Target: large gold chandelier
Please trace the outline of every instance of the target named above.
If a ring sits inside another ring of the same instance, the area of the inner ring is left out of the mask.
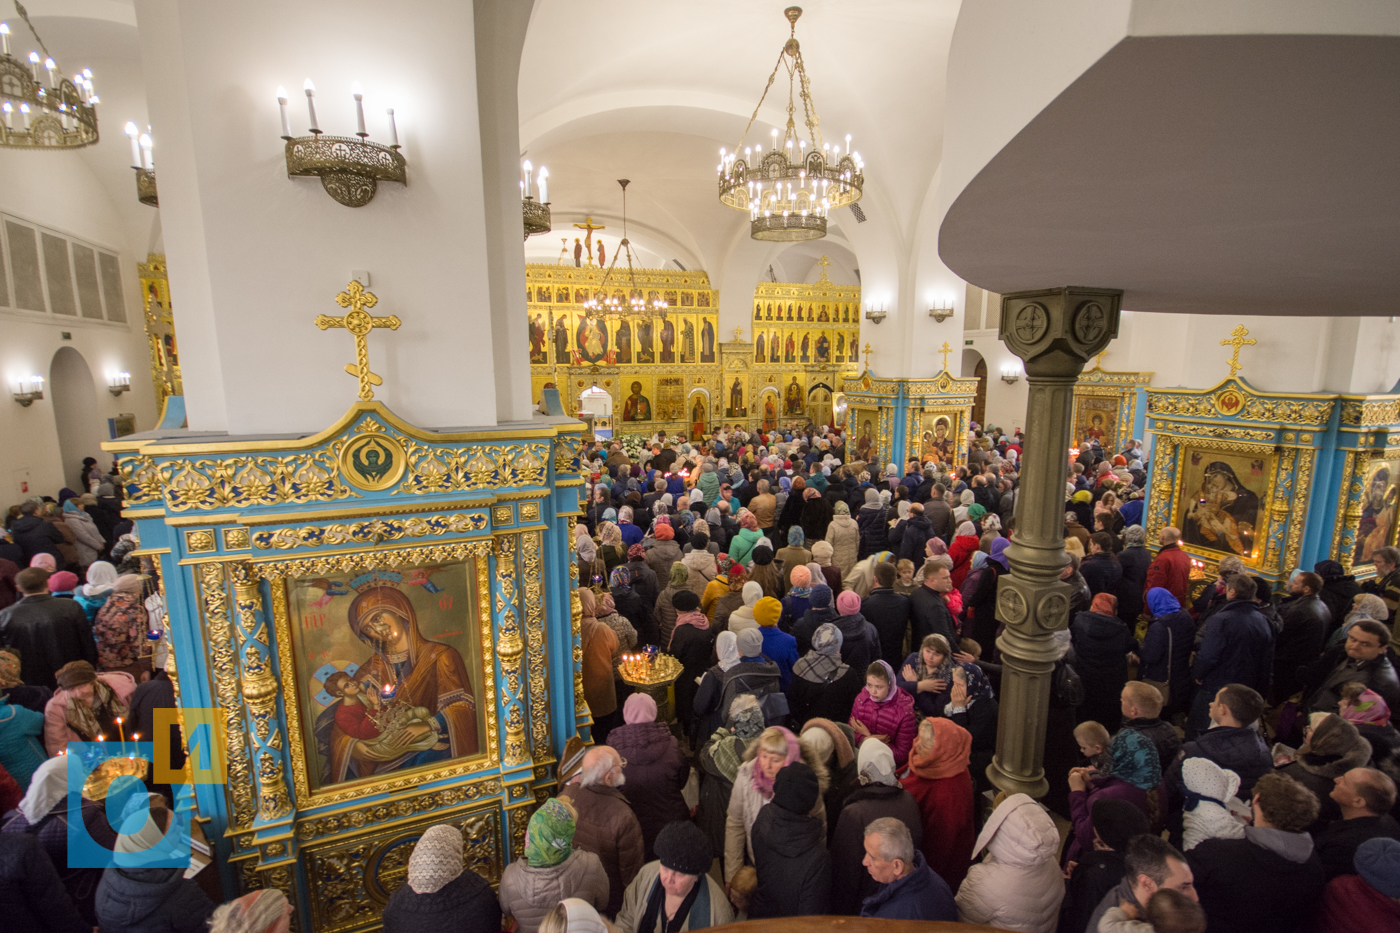
[[[95,144],[99,139],[95,106],[100,100],[93,89],[91,70],[85,69],[70,80],[62,74],[32,24],[24,7],[16,1],[17,11],[33,35],[44,56],[37,50],[30,51],[26,62],[11,54],[9,24],[0,23],[0,145],[13,148],[50,150],[79,148]]]
[[[826,235],[829,210],[858,202],[863,192],[863,160],[851,148],[851,135],[845,136],[845,149],[824,142],[794,27],[803,10],[794,6],[783,11],[792,28],[757,107],[733,153],[720,148],[719,195],[722,204],[750,213],[752,238],[763,241],[795,241],[817,239]],[[766,154],[761,145],[745,146],[745,140],[778,73],[784,67],[789,75],[788,119],[781,141],[775,128],[771,147]],[[801,98],[808,138],[800,139],[795,122],[794,92]]]
[[[626,191],[630,179],[618,179],[623,198],[623,235],[619,244],[620,250],[615,252],[599,288],[583,305],[585,315],[590,321],[601,317],[614,319],[622,315],[666,319],[668,303],[660,298],[646,299],[635,278],[634,259],[627,234],[626,203]],[[628,287],[626,300],[608,292],[607,287],[615,269],[620,255],[625,255],[627,263]]]

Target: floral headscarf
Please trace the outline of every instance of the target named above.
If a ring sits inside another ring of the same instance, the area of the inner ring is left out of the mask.
[[[525,856],[531,868],[547,868],[561,863],[571,855],[576,826],[576,821],[568,806],[557,798],[551,798],[538,808],[528,821],[525,846]]]
[[[615,593],[624,594],[630,591],[631,587],[631,579],[629,570],[624,566],[617,566],[612,572],[610,576],[610,589]]]
[[[985,673],[980,666],[974,663],[961,663],[957,665],[966,676],[968,698],[969,702],[979,698],[990,699],[994,697],[994,691]]]
[[[1355,702],[1340,712],[1342,716],[1347,722],[1355,724],[1372,723],[1384,726],[1390,723],[1390,711],[1387,703],[1379,694],[1370,689],[1366,689],[1360,695]]]
[[[622,546],[623,540],[619,526],[611,521],[605,520],[599,524],[599,534],[601,541],[604,546]]]
[[[1141,733],[1130,729],[1123,729],[1113,738],[1108,752],[1112,758],[1111,775],[1144,791],[1157,790],[1162,778],[1159,757],[1154,744]]]

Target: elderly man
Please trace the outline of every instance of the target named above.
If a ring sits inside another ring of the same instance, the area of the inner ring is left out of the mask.
[[[1145,597],[1146,592],[1155,587],[1167,589],[1183,606],[1189,603],[1189,590],[1190,556],[1179,546],[1181,531],[1174,527],[1162,528],[1159,538],[1161,548],[1149,567],[1143,591]]]
[[[50,574],[41,568],[29,567],[19,572],[14,579],[21,600],[0,611],[0,647],[13,648],[21,660],[21,678],[25,684],[53,689],[57,686],[55,672],[71,661],[85,661],[95,665],[98,657],[92,630],[82,607],[73,600],[53,597],[46,588]]]
[[[922,853],[915,848],[910,831],[904,822],[891,816],[872,821],[864,830],[864,867],[880,886],[876,893],[864,899],[860,916],[886,919],[955,922],[959,919],[957,905],[948,884],[929,867]]]
[[[1124,902],[1134,905],[1141,914],[1151,896],[1161,889],[1174,890],[1193,900],[1199,900],[1195,890],[1193,872],[1182,853],[1158,836],[1144,834],[1132,838],[1128,844],[1125,858],[1126,870],[1124,880],[1105,895],[1090,918],[1086,931],[1098,931],[1103,914]]]
[[[1387,655],[1391,633],[1384,623],[1371,619],[1360,619],[1350,626],[1344,643],[1330,648],[1304,672],[1302,693],[1305,707],[1309,712],[1338,712],[1341,685],[1350,682],[1359,682],[1380,695],[1392,710],[1400,708],[1400,679]]]
[[[559,796],[569,798],[577,812],[574,845],[598,856],[609,878],[610,892],[606,914],[615,916],[623,904],[625,892],[644,864],[644,842],[640,823],[619,788],[624,784],[623,769],[626,763],[612,747],[600,746],[586,752],[577,784],[567,785]]]
[[[1390,777],[1379,770],[1364,767],[1349,770],[1335,778],[1330,798],[1338,804],[1342,819],[1333,822],[1316,836],[1316,849],[1329,881],[1337,876],[1356,873],[1354,862],[1357,849],[1368,840],[1381,837],[1400,840],[1400,824],[1389,814],[1396,802],[1396,785]]]

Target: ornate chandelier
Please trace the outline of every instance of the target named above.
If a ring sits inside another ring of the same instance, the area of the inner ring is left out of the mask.
[[[627,234],[626,205],[626,191],[630,179],[618,179],[623,193],[623,236],[620,242],[620,252],[615,252],[599,288],[583,305],[588,320],[595,320],[599,317],[612,318],[625,314],[650,318],[666,319],[668,303],[660,298],[646,300],[641,289],[637,286],[633,265],[634,259]],[[617,265],[619,255],[625,255],[627,260],[628,296],[625,300],[609,293],[607,287]]]
[[[99,140],[95,105],[100,101],[93,89],[91,70],[85,69],[70,80],[62,75],[31,22],[24,7],[16,1],[15,6],[42,51],[29,51],[27,63],[11,55],[9,24],[0,23],[0,114],[3,118],[3,127],[0,131],[0,146],[22,149],[74,149],[94,144]],[[41,79],[41,69],[46,75],[46,81]]]
[[[720,148],[719,197],[724,205],[750,213],[752,238],[769,241],[798,241],[825,237],[830,209],[854,204],[863,194],[863,160],[851,148],[851,135],[845,136],[845,149],[824,142],[794,27],[803,10],[794,6],[783,11],[793,32],[785,44],[757,107],[733,153]],[[780,69],[786,68],[789,78],[788,118],[781,142],[774,128],[772,146],[766,154],[761,145],[745,146],[745,140]],[[794,90],[802,101],[808,138],[800,140],[795,122]]]

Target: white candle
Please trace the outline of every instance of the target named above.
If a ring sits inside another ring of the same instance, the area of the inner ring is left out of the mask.
[[[10,53],[9,40],[10,31],[7,23],[0,23],[0,49],[7,57]]]
[[[4,120],[7,130],[12,129],[12,119],[13,107],[9,102],[5,102],[2,109],[4,114]]]
[[[399,149],[399,141],[397,133],[395,117],[395,110],[389,107],[386,111],[390,121],[391,139],[391,148]]]
[[[362,139],[368,136],[365,125],[363,106],[363,94],[361,86],[358,81],[352,84],[352,94],[355,104],[357,123],[357,128],[356,135],[360,136]]]
[[[541,204],[548,203],[547,188],[547,181],[548,173],[546,168],[541,165],[537,177],[538,197]]]
[[[142,167],[141,153],[138,140],[139,131],[137,126],[132,121],[128,121],[124,128],[125,134],[129,137],[131,148],[131,164],[133,168],[138,168]]]
[[[313,82],[308,77],[304,84],[304,88],[308,103],[309,116],[310,120],[309,132],[318,136],[321,132],[318,125],[317,117],[314,103],[315,89]]]
[[[139,140],[143,155],[143,167],[148,170],[153,170],[152,143],[151,137],[147,134],[142,133]]]
[[[277,97],[279,105],[282,133],[282,138],[287,139],[291,138],[291,130],[288,111],[288,98],[286,90],[282,85],[277,88]]]
[[[55,64],[52,58],[46,58],[44,64],[48,74],[49,84],[52,89],[57,87],[55,76]]]
[[[30,128],[30,116],[29,118],[30,109],[28,103],[21,103],[20,109],[22,114],[23,128],[27,132]]]
[[[31,71],[31,78],[37,83],[39,79],[38,76],[38,68],[40,60],[37,51],[32,51],[29,55],[29,60]]]
[[[528,159],[523,162],[522,166],[524,174],[523,187],[523,197],[530,197],[532,193],[531,188],[531,177],[533,169],[532,163]]]

